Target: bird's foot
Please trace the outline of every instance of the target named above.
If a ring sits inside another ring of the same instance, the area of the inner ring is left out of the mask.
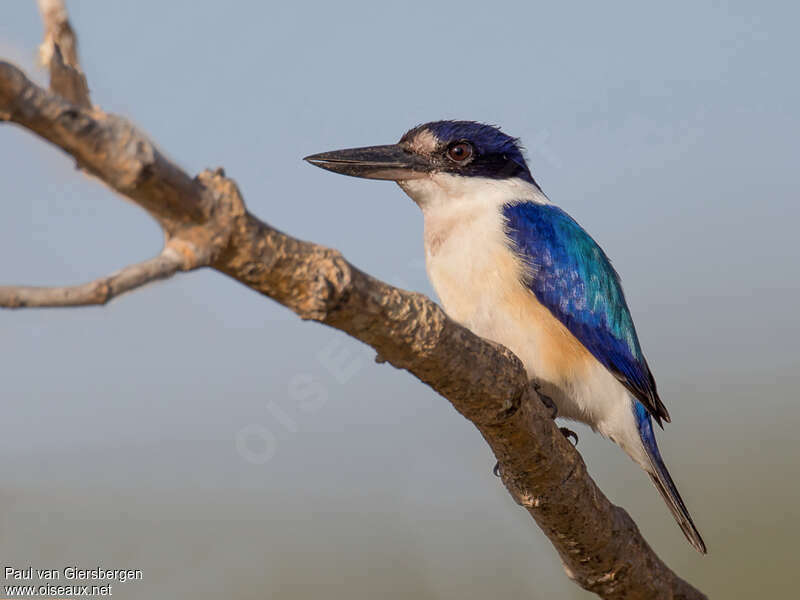
[[[492,470],[493,474],[497,477],[501,477],[501,471],[500,466],[498,461],[493,468]]]
[[[559,428],[563,436],[569,440],[574,439],[573,445],[577,447],[578,441],[578,435],[573,431],[565,427],[561,427]]]
[[[551,418],[554,419],[557,417],[558,411],[557,407],[555,403],[552,398],[544,394],[541,390],[541,385],[533,381],[531,384],[534,390],[539,397],[544,406],[551,411]]]

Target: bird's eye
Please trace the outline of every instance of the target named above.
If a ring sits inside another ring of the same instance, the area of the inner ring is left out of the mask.
[[[448,158],[457,163],[463,164],[473,156],[473,146],[468,142],[458,142],[448,148],[447,153]]]

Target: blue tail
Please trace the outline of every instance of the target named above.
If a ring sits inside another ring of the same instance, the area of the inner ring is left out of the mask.
[[[648,473],[689,542],[701,553],[706,554],[706,546],[691,517],[661,457],[656,441],[650,416],[645,407],[638,401],[634,400],[634,411],[641,439],[648,456],[652,469]]]

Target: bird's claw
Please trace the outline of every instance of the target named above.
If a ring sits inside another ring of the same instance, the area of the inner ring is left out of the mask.
[[[497,462],[493,468],[492,470],[493,474],[497,477],[501,477],[501,471],[499,462]]]
[[[548,408],[551,412],[551,418],[554,419],[557,417],[558,411],[557,407],[555,403],[552,398],[544,394],[541,390],[541,385],[535,382],[532,382],[532,386],[534,390],[546,408]]]
[[[569,440],[574,439],[573,446],[577,446],[578,442],[578,435],[573,431],[565,427],[561,427],[559,428],[563,436]]]

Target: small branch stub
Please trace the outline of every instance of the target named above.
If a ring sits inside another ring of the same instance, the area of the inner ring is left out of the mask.
[[[38,0],[38,4],[45,28],[44,39],[39,48],[39,59],[41,64],[49,68],[50,76],[50,89],[74,104],[83,108],[91,108],[88,85],[86,78],[79,64],[77,41],[74,31],[69,21],[67,11],[63,0]]]

